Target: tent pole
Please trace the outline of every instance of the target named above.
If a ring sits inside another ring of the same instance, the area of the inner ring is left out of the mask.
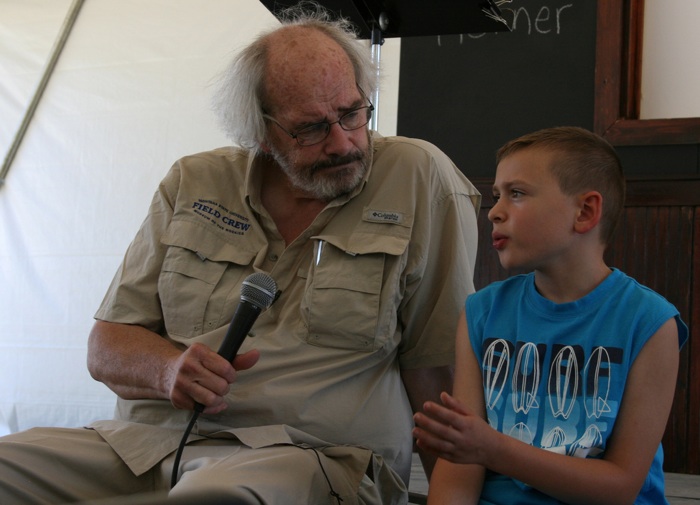
[[[4,185],[8,172],[41,99],[42,95],[55,68],[56,64],[75,22],[84,0],[73,0],[73,1],[51,53],[50,58],[45,68],[40,82],[30,104],[27,109],[21,124],[16,134],[0,169],[0,188]]]

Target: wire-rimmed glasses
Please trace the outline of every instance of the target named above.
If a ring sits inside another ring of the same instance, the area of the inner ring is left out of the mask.
[[[281,129],[292,138],[295,139],[300,146],[309,146],[320,143],[328,137],[332,125],[338,123],[341,128],[346,131],[350,131],[358,129],[368,124],[371,118],[374,107],[370,101],[369,105],[356,108],[347,112],[339,117],[337,121],[331,122],[325,121],[312,124],[301,129],[294,133],[289,131],[284,127],[274,118],[266,114],[262,115],[267,119],[275,123]]]

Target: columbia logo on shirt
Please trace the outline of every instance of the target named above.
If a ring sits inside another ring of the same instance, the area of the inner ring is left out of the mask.
[[[366,221],[384,223],[391,223],[398,224],[402,223],[404,218],[403,213],[392,211],[374,210],[370,209],[365,211],[365,215],[364,218]]]

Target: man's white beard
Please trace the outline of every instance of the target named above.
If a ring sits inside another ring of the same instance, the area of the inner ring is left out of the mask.
[[[351,192],[361,183],[369,168],[370,156],[372,146],[371,137],[366,153],[358,150],[346,156],[334,157],[321,162],[310,165],[299,166],[295,164],[294,160],[278,151],[273,145],[270,150],[270,154],[288,178],[293,187],[302,191],[313,198],[323,201],[329,201]],[[328,168],[352,163],[352,167],[345,167],[341,170],[331,168],[331,173],[325,173]]]

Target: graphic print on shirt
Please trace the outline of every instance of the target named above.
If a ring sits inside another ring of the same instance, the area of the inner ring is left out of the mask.
[[[532,343],[527,343],[520,348],[516,356],[512,381],[513,399],[513,407],[515,412],[522,412],[526,414],[533,408],[538,408],[538,404],[536,394],[539,386],[540,378],[540,366],[539,353],[536,345]]]
[[[618,401],[611,402],[609,398],[614,367],[622,362],[622,349],[598,346],[586,352],[580,345],[552,344],[525,342],[514,343],[506,339],[493,338],[483,342],[482,372],[485,400],[489,423],[496,429],[526,443],[559,453],[578,457],[595,456],[601,453],[612,428],[619,405]]]
[[[610,407],[607,402],[610,389],[610,378],[611,362],[609,352],[603,347],[597,347],[593,352],[588,361],[584,371],[584,375],[593,378],[585,383],[586,390],[584,392],[586,412],[588,416],[598,418],[602,415],[611,411]],[[589,383],[593,391],[587,391]]]
[[[567,455],[584,458],[588,456],[595,456],[601,452],[602,452],[603,441],[603,437],[599,429],[596,425],[590,425],[581,437],[574,442],[569,448]]]
[[[528,424],[522,423],[517,423],[508,433],[510,436],[528,444],[532,445],[534,441],[534,435],[527,425]]]
[[[579,385],[578,381],[579,377],[579,368],[574,349],[570,346],[564,346],[557,354],[553,361],[550,372],[550,376],[548,396],[551,408],[555,417],[561,417],[568,419],[574,407]]]
[[[506,383],[510,361],[510,352],[507,340],[498,339],[488,346],[483,359],[483,381],[485,393],[486,409],[493,409],[501,397]]]
[[[229,210],[222,204],[214,201],[200,198],[192,204],[191,208],[194,214],[213,224],[219,229],[235,235],[243,235],[247,232],[251,225],[248,218],[237,213]]]

